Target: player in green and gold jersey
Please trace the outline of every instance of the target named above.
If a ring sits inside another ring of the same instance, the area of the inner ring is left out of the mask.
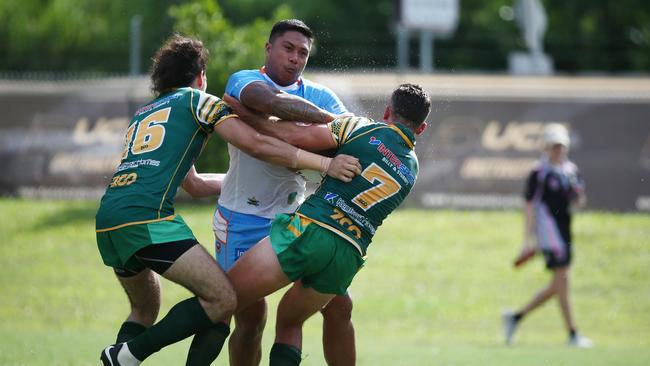
[[[116,344],[106,348],[100,355],[104,365],[137,365],[147,357],[165,346],[202,331],[219,334],[211,350],[218,353],[230,329],[220,320],[231,315],[236,307],[236,296],[228,279],[212,257],[197,241],[189,228],[174,210],[174,196],[189,171],[194,173],[193,164],[212,132],[256,158],[295,169],[307,168],[320,170],[348,182],[359,170],[357,159],[350,156],[332,159],[304,151],[272,137],[260,134],[241,121],[228,105],[215,96],[205,93],[207,82],[205,75],[207,52],[200,41],[175,35],[155,54],[151,77],[156,99],[137,110],[127,131],[122,160],[103,197],[96,218],[97,243],[104,263],[113,268],[130,301],[131,312],[119,331]],[[154,272],[189,289],[195,296],[176,304],[165,317],[155,324],[160,305],[160,285]],[[192,353],[194,343],[188,356],[188,365],[202,364],[202,355]]]
[[[372,238],[383,221],[407,196],[415,183],[418,171],[418,161],[414,151],[415,139],[426,127],[425,120],[431,108],[430,97],[418,85],[402,84],[394,91],[384,113],[385,123],[361,117],[347,117],[337,119],[327,125],[314,125],[307,127],[291,123],[277,123],[273,125],[247,117],[242,118],[253,124],[258,131],[282,138],[291,143],[315,151],[335,149],[337,154],[349,154],[358,158],[362,168],[360,175],[345,183],[326,177],[316,192],[305,201],[293,215],[277,215],[272,225],[271,234],[243,255],[228,273],[238,298],[238,309],[293,282],[293,286],[286,292],[278,307],[275,342],[270,355],[271,365],[298,365],[301,359],[302,325],[304,321],[324,306],[336,295],[345,293],[353,278],[363,264]],[[225,96],[234,109],[243,115],[251,114],[238,103]]]

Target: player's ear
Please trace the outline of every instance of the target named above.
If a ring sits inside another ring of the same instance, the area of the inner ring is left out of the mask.
[[[272,46],[271,42],[266,42],[265,47],[265,52],[267,57],[269,56]]]
[[[416,136],[422,134],[425,130],[427,126],[428,126],[426,122],[422,122],[415,130],[415,134]]]

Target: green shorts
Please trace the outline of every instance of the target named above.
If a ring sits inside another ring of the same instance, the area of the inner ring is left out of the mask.
[[[345,293],[355,275],[364,264],[364,260],[355,247],[344,238],[306,218],[298,215],[282,215],[276,216],[271,229],[270,237],[273,248],[276,253],[283,271],[293,282],[300,279],[305,287],[311,287],[320,293],[341,295]]]
[[[159,244],[184,240],[196,240],[191,230],[180,216],[181,215],[177,215],[171,220],[158,221],[150,223],[125,226],[118,229],[96,233],[97,244],[104,263],[108,266],[115,268],[119,268],[134,271],[141,270],[141,265],[133,256],[139,250],[145,247],[155,244]]]

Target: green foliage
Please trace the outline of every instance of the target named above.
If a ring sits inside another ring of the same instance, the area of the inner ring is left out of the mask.
[[[229,59],[223,63],[233,67],[261,50],[256,39],[267,37],[269,21],[294,16],[303,19],[317,34],[317,46],[310,62],[311,67],[333,69],[364,68],[368,69],[394,67],[396,62],[395,49],[396,0],[332,0],[326,1],[278,0],[198,0],[187,2],[180,0],[2,0],[0,6],[0,70],[90,71],[124,73],[128,70],[129,54],[129,23],[135,14],[143,16],[142,39],[143,71],[149,64],[149,58],[172,29],[199,32],[225,34],[214,36],[214,54]],[[544,0],[548,19],[544,50],[554,57],[557,69],[562,72],[600,71],[615,72],[647,72],[650,68],[650,2],[642,0],[597,1],[581,0]],[[451,38],[435,40],[434,55],[437,68],[451,70],[505,70],[508,52],[526,47],[515,24],[499,15],[515,1],[491,0],[460,0],[460,17],[457,31]],[[419,47],[415,32],[410,43],[411,66],[417,66]]]
[[[264,63],[265,58],[264,47],[273,24],[279,20],[293,17],[290,8],[286,6],[278,6],[272,13],[270,19],[256,18],[248,24],[234,25],[225,17],[221,8],[216,0],[197,0],[180,5],[172,6],[169,13],[174,20],[174,31],[201,39],[210,52],[210,57],[207,68],[208,91],[218,96],[223,94],[227,80],[231,74],[242,69],[255,69],[261,67]],[[206,147],[197,163],[198,171],[225,172],[228,166],[227,144],[215,137]]]
[[[539,257],[520,270],[513,270],[510,263],[521,241],[522,215],[518,212],[400,210],[387,219],[370,247],[368,262],[353,281],[351,291],[355,304],[353,316],[357,336],[359,365],[467,365],[471,366],[558,365],[622,366],[650,364],[650,251],[647,245],[650,234],[650,214],[579,213],[575,220],[576,261],[572,271],[572,300],[579,329],[596,342],[596,348],[589,350],[568,349],[565,345],[566,337],[555,299],[528,317],[518,332],[515,346],[505,347],[502,342],[499,314],[504,307],[521,305],[550,279]],[[3,239],[0,249],[0,340],[0,365],[86,365],[95,363],[102,348],[113,341],[118,328],[128,313],[127,300],[111,270],[103,265],[96,247],[93,218],[98,202],[37,201],[0,199],[0,229]],[[211,252],[214,248],[210,220],[214,206],[181,205],[178,210],[198,238]],[[303,366],[324,365],[321,342],[322,317],[318,314],[305,323]],[[144,364],[157,365],[183,365],[190,342],[184,341],[158,352]],[[263,342],[263,364],[268,364],[268,352],[273,341],[275,312],[281,291],[269,298],[269,317]],[[186,290],[163,279],[163,316],[174,303],[190,296]],[[215,364],[228,365],[226,347]]]
[[[167,7],[179,0],[143,0],[135,2],[126,0],[5,0],[0,3],[0,55],[0,69],[22,71],[86,71],[112,73],[126,73],[129,68],[129,39],[131,18],[137,15],[142,15],[142,70],[146,70],[151,56],[171,27],[170,20],[166,15]]]

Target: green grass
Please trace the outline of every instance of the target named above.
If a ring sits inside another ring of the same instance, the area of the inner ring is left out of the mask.
[[[519,331],[516,346],[504,347],[501,336],[500,313],[505,307],[516,307],[527,301],[549,278],[539,259],[516,271],[509,265],[519,246],[523,223],[519,212],[431,211],[402,210],[395,213],[381,228],[370,249],[368,261],[350,288],[355,302],[354,319],[357,335],[358,365],[650,365],[650,216],[635,214],[581,213],[575,219],[576,259],[572,277],[572,297],[578,328],[596,342],[596,348],[588,350],[569,349],[565,345],[566,339],[556,302],[552,301],[526,319]],[[102,265],[94,240],[95,202],[61,202],[0,199],[0,365],[96,365],[100,349],[111,342],[128,309],[127,301],[111,271]],[[211,216],[212,207],[204,205],[182,205],[179,210],[202,243],[212,250]],[[317,315],[305,326],[304,365],[324,365],[320,341],[321,316]],[[183,365],[188,342],[184,341],[163,350],[146,361],[151,365]],[[163,314],[176,302],[188,296],[186,291],[168,282],[163,282]],[[270,298],[270,324],[265,335],[263,365],[273,339],[273,316],[278,294]],[[216,364],[227,365],[225,349]]]

